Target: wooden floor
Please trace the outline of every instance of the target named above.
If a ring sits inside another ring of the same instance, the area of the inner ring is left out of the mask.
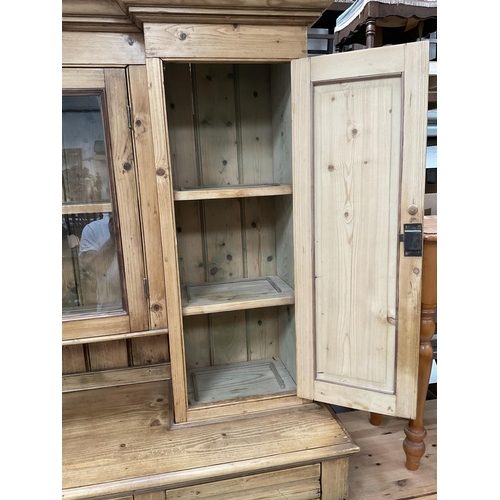
[[[407,420],[390,417],[383,417],[383,421],[380,427],[372,426],[369,422],[369,414],[361,411],[350,411],[338,414],[338,416],[360,449],[359,453],[349,459],[349,491],[348,500],[355,500],[396,499],[401,500],[418,499],[433,500],[437,499],[437,399],[426,401],[424,420],[424,425],[427,430],[427,436],[425,440],[426,452],[422,458],[420,467],[418,471],[409,471],[405,465],[405,456],[402,446],[405,437],[404,430]]]

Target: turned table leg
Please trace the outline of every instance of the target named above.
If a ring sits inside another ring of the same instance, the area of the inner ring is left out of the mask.
[[[425,234],[424,228],[424,244],[422,278],[422,297],[419,362],[417,398],[417,412],[415,420],[410,420],[404,430],[406,435],[403,446],[406,457],[406,467],[410,470],[418,470],[421,458],[425,452],[425,439],[427,432],[423,424],[424,410],[432,364],[433,352],[431,341],[436,329],[434,318],[437,308],[437,292],[436,288],[437,280],[437,232],[430,236]]]

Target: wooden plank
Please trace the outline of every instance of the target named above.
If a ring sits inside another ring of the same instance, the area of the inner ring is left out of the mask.
[[[225,64],[197,64],[192,66],[195,79],[195,100],[196,124],[198,132],[199,153],[201,173],[201,182],[203,186],[224,186],[240,184],[238,166],[234,80],[235,79],[233,66]]]
[[[162,364],[151,366],[120,369],[101,372],[82,373],[71,375],[66,375],[62,377],[62,393],[109,387],[115,387],[153,381],[165,380],[171,378],[170,364]]]
[[[98,318],[71,320],[63,320],[62,325],[62,337],[63,341],[79,339],[85,339],[84,342],[88,342],[90,338],[106,336],[116,334],[130,333],[130,325],[128,315],[123,314],[114,316],[106,316]]]
[[[307,56],[307,28],[303,26],[263,26],[228,24],[166,24],[144,23],[144,37],[147,57],[158,57],[170,60],[210,60],[243,61],[247,60],[256,61],[283,61]]]
[[[128,66],[128,82],[131,104],[131,119],[133,130],[133,140],[139,184],[141,219],[143,227],[143,241],[145,252],[148,283],[149,315],[150,329],[166,328],[167,324],[166,312],[165,283],[163,276],[163,263],[161,249],[159,205],[156,184],[156,177],[154,165],[154,152],[151,125],[149,95],[144,90],[147,86],[147,77],[146,66]],[[150,342],[156,343],[154,339],[134,341],[133,344],[141,344],[146,350]]]
[[[188,409],[188,423],[179,424],[179,426],[201,425],[205,425],[209,423],[219,423],[221,418],[231,419],[242,418],[247,418],[248,415],[257,412],[263,413],[267,411],[292,411],[299,408],[303,408],[307,401],[290,394],[261,395],[243,400],[237,401],[222,401],[208,405]]]
[[[294,290],[277,276],[244,279],[232,282],[216,283],[200,283],[181,286],[183,307],[182,311],[184,316],[221,312],[268,307],[290,304],[294,303]]]
[[[240,201],[233,199],[223,199],[221,200],[208,200],[203,202],[203,213],[205,224],[206,265],[207,281],[214,282],[224,282],[244,277],[241,216]]]
[[[238,126],[241,144],[240,179],[241,184],[264,184],[273,182],[272,159],[272,129],[271,108],[270,65],[257,64],[247,65],[240,64],[235,67],[236,80],[237,86]]]
[[[109,369],[124,368],[128,366],[128,357],[127,344],[125,340],[115,340],[109,342],[88,344],[88,347],[90,371],[108,370]]]
[[[62,341],[62,345],[66,346],[90,343],[101,342],[105,342],[113,340],[132,339],[140,337],[149,337],[161,335],[164,335],[168,333],[168,329],[159,329],[157,330],[145,330],[137,332],[119,333],[113,333],[109,335],[92,336],[79,338],[74,338]]]
[[[292,128],[291,105],[291,76],[289,64],[275,64],[271,66],[271,98],[272,120],[273,154],[273,176],[274,182],[286,184],[292,183]]]
[[[243,310],[234,311],[216,314],[210,316],[209,321],[211,348],[211,365],[218,365],[243,361],[247,361],[247,346],[246,335],[245,314]]]
[[[117,17],[126,15],[120,6],[115,0],[102,0],[90,2],[82,2],[79,0],[62,0],[62,12],[63,16],[113,16]]]
[[[180,279],[181,283],[202,282],[206,280],[206,274],[202,234],[201,215],[201,204],[197,201],[189,201],[175,205],[175,218]]]
[[[87,203],[85,204],[74,204],[62,205],[62,214],[80,214],[87,213],[112,212],[112,203]]]
[[[326,64],[319,58],[311,58],[311,80],[315,82],[330,81],[342,79],[344,80],[352,78],[373,77],[380,75],[401,74],[404,70],[404,45],[396,45],[392,46],[385,46],[383,49],[377,48],[377,52],[370,51],[362,50],[335,54],[335,63],[330,64]]]
[[[121,18],[99,17],[80,17],[62,16],[62,30],[65,31],[88,32],[92,32],[141,33],[143,32],[133,23],[131,19],[123,17]]]
[[[244,210],[244,234],[246,251],[244,256],[246,269],[245,276],[250,278],[253,277],[276,275],[277,266],[275,232],[275,200],[272,198],[252,198],[254,197],[243,200]]]
[[[283,306],[278,307],[278,316],[279,348],[280,358],[295,381],[297,380],[297,371],[296,364],[297,352],[295,326],[295,308],[293,304]]]
[[[114,175],[118,213],[120,222],[121,241],[127,297],[127,310],[129,314],[131,331],[149,330],[148,304],[144,296],[143,280],[145,276],[141,229],[139,217],[139,206],[136,181],[136,169],[131,135],[128,126],[128,117],[126,104],[128,99],[124,70],[106,68],[105,73],[105,82],[108,106],[108,113]]]
[[[404,223],[424,223],[425,167],[426,163],[427,123],[428,63],[429,41],[405,44],[405,79],[403,110],[404,118],[402,167],[400,203],[401,207],[400,234],[404,233]],[[416,398],[420,341],[420,328],[422,257],[401,257],[399,269],[399,307],[397,365],[406,369],[398,370],[396,383],[398,388],[397,401],[397,415],[415,419],[416,411]],[[413,204],[417,206],[418,212],[413,216],[408,208]]]
[[[246,490],[251,490],[259,488],[274,487],[285,484],[310,480],[319,480],[320,472],[319,464],[295,468],[286,470],[259,474],[212,483],[170,490],[166,492],[166,500],[190,500],[212,498],[219,494],[234,494]]]
[[[311,238],[312,218],[312,196],[313,188],[311,172],[312,159],[311,130],[311,89],[310,68],[311,58],[291,62],[291,79],[292,115],[293,185],[301,189],[294,189],[293,214],[293,229],[295,261],[294,266],[296,296],[295,307],[295,313],[296,331],[312,331],[314,323],[314,303],[313,284],[311,278],[313,274],[313,250]],[[314,399],[313,380],[312,374],[314,369],[314,347],[313,336],[301,335],[297,340],[297,395],[309,399]]]
[[[84,347],[85,346],[79,345],[75,346],[62,346],[62,371],[63,375],[84,372],[86,371],[86,367]]]
[[[211,366],[211,349],[209,332],[208,319],[204,314],[199,316],[188,316],[183,318],[184,340],[186,355],[186,368],[189,369],[199,367]]]
[[[104,72],[102,68],[62,68],[62,89],[103,89],[105,85],[104,78]]]
[[[133,64],[145,64],[144,39],[142,33],[126,33],[76,32],[64,31],[62,34],[62,66],[79,66],[79,65],[104,67],[111,66],[119,66],[123,67]]]
[[[261,472],[267,469],[273,470],[318,463],[325,460],[349,456],[359,450],[328,410],[317,407],[288,412],[283,419],[283,413],[272,412],[263,416],[178,429],[174,432],[165,432],[168,416],[167,389],[163,381],[111,388],[63,394],[63,492],[65,500],[104,495],[117,496],[127,494],[132,490],[137,493],[163,488],[182,487],[220,479],[228,479]],[[117,418],[117,414],[127,415],[127,418]]]
[[[198,187],[199,183],[196,156],[193,99],[192,78],[189,64],[169,63],[164,66],[164,72],[168,127],[173,184],[174,189]]]
[[[146,493],[138,494],[134,494],[134,499],[132,500],[165,500],[166,496],[165,497],[166,493],[165,491],[159,491],[155,492]]]
[[[157,336],[139,337],[130,338],[129,345],[130,360],[132,366],[148,366],[153,364],[169,362],[170,358],[168,340],[168,336],[162,335],[155,335]]]
[[[148,84],[151,112],[151,123],[153,134],[153,142],[159,206],[162,251],[164,262],[164,277],[166,283],[179,283],[179,273],[175,238],[172,233],[175,223],[168,137],[164,111],[165,105],[163,74],[162,62],[158,59],[147,59]],[[168,324],[169,332],[169,339],[172,357],[172,378],[175,422],[186,422],[187,400],[187,393],[185,371],[185,359],[182,326],[182,318],[180,292],[178,286],[168,286],[166,290]]]
[[[321,463],[321,500],[336,500],[348,498],[348,479],[349,459],[339,459],[337,460],[325,461]]]
[[[236,187],[232,186],[228,187],[221,186],[217,188],[202,188],[174,191],[174,198],[176,201],[191,200],[221,199],[226,198],[236,198],[259,197],[287,195],[292,193],[292,185],[259,185],[257,186],[246,186]]]
[[[189,0],[189,3],[184,0],[169,0],[168,5],[179,7],[186,6],[187,3],[190,8],[197,10],[202,7],[207,8],[225,8],[229,9],[231,13],[236,13],[241,10],[252,9],[258,9],[266,12],[270,6],[269,0]],[[291,10],[303,10],[308,8],[321,11],[325,10],[331,3],[331,0],[280,0],[275,4],[279,6],[272,5],[270,10],[278,10],[282,11]],[[122,4],[130,9],[133,6],[160,6],[165,4],[165,0],[121,0]]]
[[[261,308],[259,309],[251,309],[246,311],[246,321],[248,344],[248,360],[254,360],[276,357],[280,357],[278,333],[278,312],[277,308]]]

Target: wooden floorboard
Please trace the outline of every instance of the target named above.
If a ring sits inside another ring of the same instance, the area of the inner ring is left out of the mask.
[[[377,499],[400,500],[437,500],[437,399],[426,401],[424,424],[427,431],[427,436],[425,440],[426,452],[422,458],[420,467],[418,471],[409,471],[405,465],[405,454],[403,450],[404,430],[407,420],[391,417],[384,417],[381,425],[377,427],[373,426],[369,423],[369,414],[361,411],[350,411],[337,414],[352,438],[360,448],[360,452],[350,458],[349,463],[349,491],[348,500],[373,500]]]

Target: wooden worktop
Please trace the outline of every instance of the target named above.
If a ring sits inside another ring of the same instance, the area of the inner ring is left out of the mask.
[[[63,499],[92,498],[103,495],[129,494],[159,488],[165,489],[294,466],[315,463],[337,457],[349,456],[359,450],[337,419],[327,407],[312,404],[290,411],[273,412],[206,425],[188,426],[168,430],[168,415],[167,386],[164,381],[67,393],[63,395]]]

